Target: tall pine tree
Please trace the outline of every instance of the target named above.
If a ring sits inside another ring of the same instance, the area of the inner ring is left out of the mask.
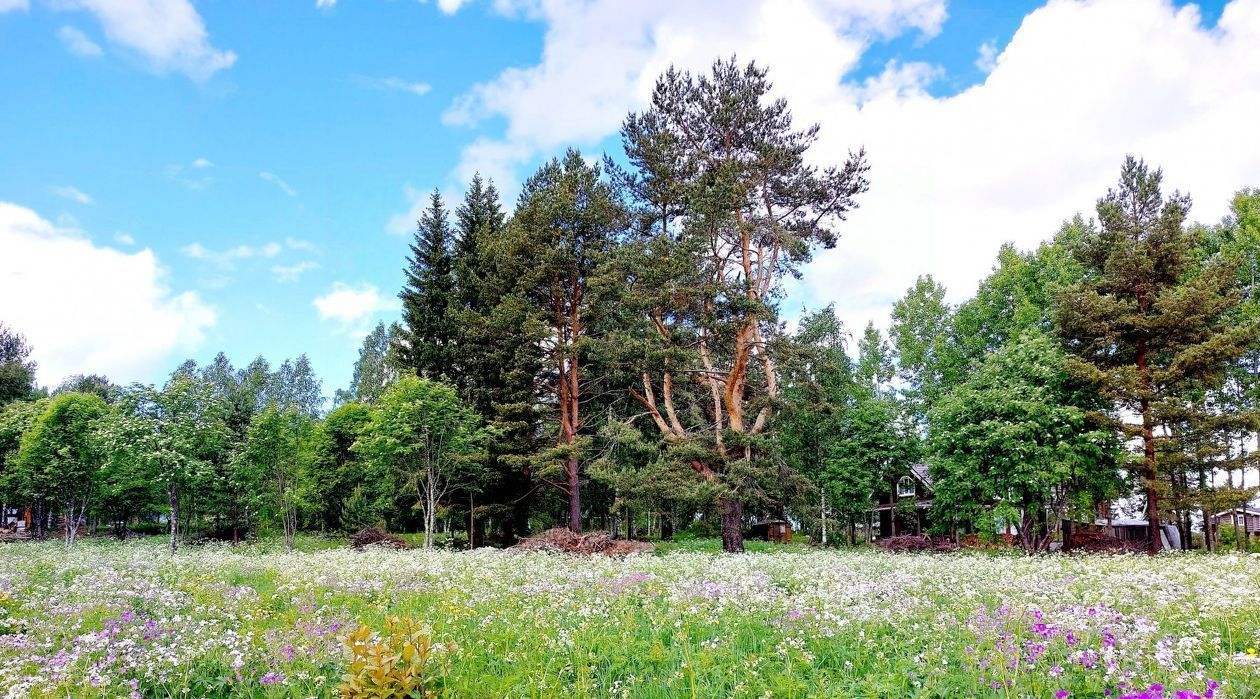
[[[1076,252],[1086,278],[1061,292],[1057,312],[1058,329],[1074,357],[1068,361],[1069,371],[1097,386],[1137,421],[1122,421],[1117,425],[1128,438],[1141,440],[1140,470],[1143,476],[1152,553],[1160,549],[1160,500],[1159,443],[1168,435],[1156,431],[1170,413],[1184,414],[1182,395],[1189,391],[1219,384],[1231,363],[1243,354],[1256,337],[1256,323],[1232,323],[1231,312],[1240,304],[1236,255],[1215,255],[1196,269],[1194,252],[1199,231],[1184,226],[1191,199],[1177,192],[1165,198],[1161,190],[1163,173],[1130,156],[1123,164],[1118,187],[1109,191],[1097,204],[1100,228],[1086,232]]]
[[[629,281],[634,301],[642,316],[640,337],[647,347],[641,379],[633,392],[677,457],[717,491],[721,507],[724,550],[742,551],[743,505],[781,477],[779,468],[763,447],[779,397],[776,342],[781,334],[776,310],[782,279],[810,260],[815,248],[834,246],[837,226],[867,187],[865,154],[852,154],[841,167],[817,168],[806,156],[819,134],[817,125],[795,130],[786,101],[769,98],[771,85],[765,69],[733,60],[716,62],[711,74],[695,76],[671,69],[658,81],[649,110],[628,117],[621,131],[627,155],[636,172],[625,180],[628,193],[636,200],[642,238],[635,244],[645,253]]]

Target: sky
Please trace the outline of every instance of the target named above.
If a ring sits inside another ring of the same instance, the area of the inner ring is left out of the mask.
[[[261,354],[274,363],[306,352],[329,394],[347,385],[360,341],[372,324],[397,318],[407,244],[427,191],[457,196],[475,171],[495,180],[511,207],[518,186],[540,163],[574,145],[590,156],[619,152],[618,128],[628,111],[644,108],[656,77],[671,64],[694,72],[730,55],[764,64],[800,124],[820,123],[821,137],[809,157],[819,165],[840,164],[851,149],[867,148],[871,184],[833,250],[822,252],[786,290],[785,317],[832,303],[854,333],[871,320],[884,327],[892,304],[921,274],[932,274],[961,302],[990,270],[1003,241],[1033,248],[1078,211],[1088,216],[1130,152],[1164,168],[1167,186],[1193,194],[1192,218],[1213,223],[1226,214],[1231,193],[1260,180],[1260,0],[1190,3],[1167,0],[1022,1],[932,0],[355,0],[0,0],[0,319],[30,339],[42,386],[74,373],[104,373],[116,382],[159,382],[185,357],[204,363],[223,350],[238,366]]]

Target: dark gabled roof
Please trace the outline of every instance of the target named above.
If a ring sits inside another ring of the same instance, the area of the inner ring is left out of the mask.
[[[930,468],[928,464],[920,463],[916,464],[912,464],[910,468],[914,475],[930,490],[934,490],[933,482],[930,473]]]

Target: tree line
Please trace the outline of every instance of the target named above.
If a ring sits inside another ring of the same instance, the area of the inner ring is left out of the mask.
[[[574,149],[544,165],[526,181],[509,213],[492,183],[475,176],[453,211],[435,190],[410,245],[399,322],[379,325],[365,338],[350,384],[324,413],[319,382],[303,356],[272,371],[262,359],[236,370],[222,354],[204,368],[186,362],[163,387],[115,387],[102,377],[76,377],[44,398],[34,391],[29,349],[15,331],[0,334],[0,500],[35,511],[36,533],[60,520],[68,544],[82,521],[123,528],[161,515],[173,548],[189,533],[233,539],[266,528],[292,540],[297,530],[352,531],[369,525],[424,532],[426,545],[456,529],[469,546],[505,543],[548,526],[611,528],[628,536],[712,528],[728,551],[742,551],[744,530],[754,519],[791,519],[817,534],[870,532],[872,502],[926,461],[936,496],[923,530],[943,534],[993,530],[997,521],[1013,522],[1027,550],[1045,550],[1063,520],[1092,521],[1100,506],[1140,492],[1156,548],[1161,518],[1177,523],[1189,543],[1194,522],[1254,498],[1243,477],[1255,465],[1260,348],[1254,292],[1260,259],[1260,192],[1242,190],[1219,225],[1188,224],[1189,197],[1163,193],[1162,172],[1130,157],[1091,220],[1077,216],[1034,252],[1006,246],[971,300],[952,305],[932,277],[921,277],[895,305],[886,333],[870,323],[854,340],[832,307],[802,314],[789,324],[783,315],[784,281],[798,275],[818,250],[836,246],[845,218],[868,188],[866,154],[859,148],[837,164],[816,163],[817,125],[797,128],[785,100],[773,98],[766,69],[730,59],[701,75],[671,69],[659,78],[647,109],[628,115],[620,131],[624,158],[589,159]],[[916,518],[913,501],[899,503],[896,517]]]

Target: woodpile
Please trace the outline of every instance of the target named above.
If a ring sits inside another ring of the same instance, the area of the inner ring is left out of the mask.
[[[945,552],[957,550],[958,546],[948,537],[934,537],[910,535],[882,538],[875,542],[876,546],[886,551],[903,552]]]
[[[401,538],[392,535],[380,528],[370,527],[361,530],[351,536],[351,546],[356,549],[360,549],[374,545],[401,550],[410,548],[409,544]]]
[[[651,543],[631,540],[615,539],[610,533],[601,531],[584,534],[576,534],[566,528],[557,527],[546,531],[535,537],[524,539],[511,548],[517,550],[554,552],[588,556],[598,554],[619,556],[637,553],[651,553],[655,547]]]
[[[1099,529],[1093,528],[1080,527],[1072,530],[1063,548],[1065,552],[1113,553],[1142,552],[1147,550],[1146,542],[1134,542],[1126,541],[1110,535]]]

